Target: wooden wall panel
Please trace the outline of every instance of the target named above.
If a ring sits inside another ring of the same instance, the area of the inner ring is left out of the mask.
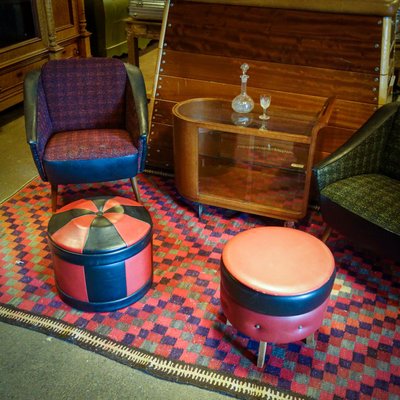
[[[299,65],[374,73],[379,64],[382,26],[380,18],[373,16],[334,14],[306,11],[285,10],[260,7],[250,7],[194,3],[186,3],[182,1],[176,1],[170,11],[165,41],[170,49],[200,54],[219,55],[232,58],[242,58],[286,64]]]
[[[353,132],[355,130],[351,129],[328,126],[323,128],[319,131],[317,143],[316,148],[316,157],[314,158],[314,162],[318,162],[342,145]]]
[[[276,63],[257,61],[252,61],[251,65],[249,86],[287,92],[296,92],[300,86],[303,94],[330,97],[333,93],[339,98],[347,100],[377,104],[377,92],[379,88],[379,78],[374,74],[370,74],[354,72],[294,65],[283,65]],[[174,51],[166,48],[163,58],[163,75],[177,77],[239,85],[240,65],[249,60],[238,58],[229,58],[217,56]]]
[[[373,113],[377,108],[376,106],[369,104],[365,103],[351,102],[339,99],[335,102],[335,106],[328,124],[331,126],[343,128],[350,129],[354,131],[360,127]]]
[[[148,169],[152,169],[168,171],[173,169],[173,146],[172,137],[173,139],[172,125],[168,125],[156,123],[152,123],[152,124],[148,141],[148,152],[147,159],[152,161],[151,163],[147,163]]]
[[[211,2],[206,3],[184,0],[167,1],[167,17],[164,21],[155,85],[152,97],[151,134],[151,155],[147,159],[148,166],[162,167],[162,160],[166,159],[164,169],[171,170],[173,165],[172,148],[167,149],[172,140],[172,107],[177,102],[198,97],[214,97],[232,100],[240,91],[240,65],[245,62],[249,64],[248,93],[256,103],[255,113],[262,112],[257,100],[262,92],[270,92],[274,106],[292,107],[299,110],[314,112],[320,108],[328,97],[336,96],[335,106],[327,127],[322,130],[318,139],[315,160],[319,161],[332,152],[369,118],[382,102],[382,83],[384,79],[390,80],[390,60],[395,54],[381,50],[383,42],[390,47],[390,42],[384,42],[386,22],[382,16],[306,11],[239,5],[218,4]],[[389,72],[382,73],[382,54],[388,54]],[[389,40],[394,39],[393,26],[389,25],[392,29]]]
[[[174,101],[156,100],[154,104],[153,112],[152,117],[152,123],[158,123],[166,125],[171,125],[172,127],[173,121],[172,109],[176,102]]]
[[[210,82],[194,79],[189,79],[178,77],[163,76],[157,88],[156,97],[164,100],[177,102],[198,97],[208,97],[232,99],[240,93],[240,84],[228,84],[216,82]],[[324,98],[316,96],[309,96],[298,93],[292,93],[276,91],[269,91],[275,104],[281,106],[285,106],[289,105],[294,108],[299,109],[303,109],[318,110],[324,103]],[[259,107],[257,98],[264,89],[249,87],[247,93],[255,99],[256,107]]]

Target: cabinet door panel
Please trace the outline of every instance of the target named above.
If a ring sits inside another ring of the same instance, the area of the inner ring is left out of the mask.
[[[52,0],[52,3],[54,18],[57,40],[59,42],[67,38],[73,37],[79,35],[79,29],[76,12],[77,8],[76,0]]]
[[[53,0],[52,5],[53,6],[54,18],[56,29],[59,28],[73,25],[74,21],[73,14],[72,0]]]

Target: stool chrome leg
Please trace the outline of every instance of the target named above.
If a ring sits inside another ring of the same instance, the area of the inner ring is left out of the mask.
[[[314,333],[313,333],[308,336],[307,336],[306,340],[306,344],[311,347],[314,348],[315,348],[316,344]]]
[[[203,209],[203,204],[199,203],[197,203],[197,207],[198,217],[200,220],[202,215]]]
[[[331,227],[327,225],[322,235],[322,236],[321,240],[325,243],[328,239],[332,231],[332,228]]]
[[[257,362],[257,366],[258,368],[262,368],[264,365],[266,350],[267,346],[267,342],[260,341],[259,346],[258,357]]]

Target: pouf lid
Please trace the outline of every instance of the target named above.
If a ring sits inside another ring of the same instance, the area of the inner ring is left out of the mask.
[[[51,217],[48,227],[48,234],[51,241],[59,247],[72,252],[86,254],[105,253],[129,247],[137,243],[151,233],[152,227],[151,217],[143,205],[135,201],[122,197],[103,196],[77,200],[63,207]]]
[[[331,277],[335,269],[334,257],[329,249],[322,241],[310,234],[295,229],[283,227],[260,227],[244,231],[229,240],[223,249],[222,258],[224,265],[231,275],[246,286],[259,292],[268,294],[284,296],[304,294],[317,289],[324,285]]]

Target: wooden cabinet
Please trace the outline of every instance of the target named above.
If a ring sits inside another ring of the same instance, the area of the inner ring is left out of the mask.
[[[1,43],[0,54],[0,111],[20,102],[23,100],[23,79],[27,72],[42,65],[49,59],[53,59],[90,56],[89,34],[86,30],[86,24],[83,0],[37,0],[33,1],[15,0],[6,0],[1,6],[2,18],[16,21],[18,34],[11,36],[6,34]]]
[[[273,0],[172,0],[167,2],[159,49],[159,56],[152,99],[150,106],[151,122],[149,149],[147,161],[148,169],[173,170],[173,162],[171,109],[176,102],[198,97],[221,97],[231,101],[240,91],[240,65],[245,62],[249,64],[248,92],[257,103],[261,93],[266,92],[272,95],[272,104],[308,111],[322,103],[324,98],[335,96],[337,100],[328,126],[320,131],[316,145],[315,162],[327,156],[347,139],[381,105],[391,100],[394,71],[395,17],[398,2],[390,0],[359,0],[355,1],[331,0],[320,2],[300,2],[296,0],[277,1]]]
[[[115,56],[119,57],[128,53],[125,25],[124,21],[128,16],[128,12],[129,0],[84,0],[87,22],[87,29],[92,33],[91,40],[91,51],[94,56],[103,57],[111,57]]]
[[[128,48],[128,62],[134,65],[139,66],[139,38],[143,38],[150,39],[159,40],[161,26],[161,22],[157,21],[151,21],[137,20],[131,17],[130,17],[125,20],[126,24],[126,28]]]

